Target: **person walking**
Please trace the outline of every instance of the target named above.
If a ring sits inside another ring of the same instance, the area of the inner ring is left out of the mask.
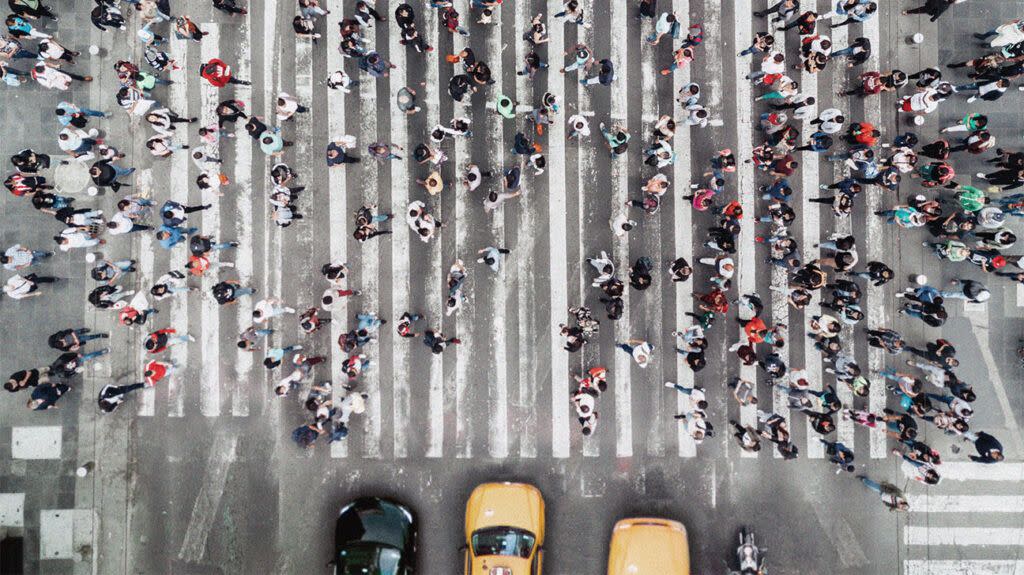
[[[217,58],[213,58],[200,65],[200,76],[216,88],[222,88],[229,84],[246,85],[251,85],[251,82],[235,78],[232,74],[230,66],[225,62]]]
[[[631,338],[623,343],[617,343],[615,346],[629,354],[630,354],[639,367],[646,368],[650,363],[654,349],[653,345],[643,339]]]
[[[54,383],[42,383],[36,386],[31,393],[31,398],[27,403],[28,408],[35,411],[40,411],[56,409],[56,404],[62,396],[72,389],[69,385],[61,383]]]
[[[17,271],[38,263],[52,256],[54,252],[39,250],[33,250],[26,248],[19,244],[16,244],[6,249],[0,257],[0,262],[6,270]]]
[[[891,512],[900,511],[907,511],[910,509],[909,502],[902,490],[890,483],[886,482],[877,482],[863,475],[857,476],[864,486],[878,494],[883,503]]]
[[[25,275],[16,275],[9,278],[3,287],[3,292],[9,297],[13,299],[18,300],[42,295],[39,284],[44,283],[52,283],[57,282],[59,278],[48,276],[39,276],[33,273]]]
[[[993,436],[983,431],[973,432],[965,433],[963,437],[965,442],[973,442],[978,455],[970,455],[969,459],[977,463],[990,464],[1001,462],[1005,459],[1004,451],[1000,442]]]
[[[146,387],[152,387],[143,382],[139,382],[128,385],[118,386],[109,384],[105,385],[100,389],[97,400],[98,406],[101,411],[105,413],[111,413],[117,409],[125,400],[125,396],[131,392]]]

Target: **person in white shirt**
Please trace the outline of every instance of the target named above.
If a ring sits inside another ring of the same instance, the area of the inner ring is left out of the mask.
[[[707,126],[710,120],[710,116],[705,107],[699,104],[693,104],[685,108],[687,115],[683,123],[688,126],[696,126],[700,128],[703,128]]]
[[[785,73],[785,55],[781,52],[772,52],[765,55],[762,60],[761,67],[759,71],[752,72],[745,77],[755,83],[760,82],[766,75],[777,75]]]
[[[155,283],[150,290],[150,294],[158,301],[171,297],[177,293],[186,293],[190,291],[194,291],[199,288],[187,286],[184,273],[175,270],[162,275]]]
[[[991,37],[990,45],[994,48],[1000,48],[1024,42],[1024,23],[1019,18],[1015,20],[1005,23],[983,34],[975,33],[974,36],[980,40],[987,40]]]
[[[579,139],[591,136],[591,133],[589,123],[583,115],[579,114],[575,114],[568,119],[568,125],[570,129],[569,138],[574,138]]]
[[[286,313],[295,314],[296,309],[285,306],[281,300],[274,298],[266,298],[257,302],[254,306],[252,314],[255,322],[263,324],[273,318]]]
[[[830,108],[821,112],[818,117],[810,122],[813,125],[817,125],[819,130],[826,134],[835,134],[841,130],[845,119],[841,111],[835,108]]]
[[[506,255],[510,253],[509,249],[490,246],[477,251],[481,257],[477,259],[477,262],[487,265],[495,272],[499,271],[500,265],[504,260]]]
[[[38,276],[35,274],[29,274],[25,276],[16,275],[8,279],[2,290],[12,299],[22,299],[42,295],[38,284],[43,283],[51,283],[56,282],[59,278],[46,276]]]
[[[219,170],[219,166],[217,166],[223,162],[219,159],[211,155],[205,150],[201,148],[195,148],[190,153],[190,157],[193,163],[202,173],[211,170]]]
[[[623,212],[610,221],[612,231],[616,237],[624,237],[629,232],[636,227],[637,222],[629,219],[626,213]]]
[[[326,83],[330,89],[339,89],[345,94],[352,93],[350,87],[355,84],[349,75],[342,70],[336,70],[327,77]]]
[[[156,157],[165,158],[170,157],[175,152],[180,150],[189,148],[188,144],[182,144],[173,142],[170,135],[164,134],[158,134],[146,140],[146,146],[152,155]]]
[[[630,354],[639,367],[646,368],[649,364],[652,358],[654,346],[642,339],[631,338],[624,343],[617,343],[615,346]]]
[[[279,121],[286,121],[292,119],[296,113],[305,113],[310,110],[308,108],[299,104],[296,98],[282,91],[277,97],[276,106],[276,116]]]
[[[495,210],[508,200],[520,196],[522,193],[522,189],[518,189],[513,192],[506,191],[500,192],[493,191],[488,194],[483,203],[485,212],[489,213]]]
[[[352,393],[348,392],[341,400],[338,405],[340,412],[338,422],[346,427],[352,414],[360,414],[365,413],[367,394]]]
[[[476,164],[468,164],[465,169],[462,179],[463,186],[470,192],[475,191],[481,184],[485,178],[489,179],[493,177],[493,173],[491,171],[483,172],[481,170]]]
[[[63,151],[73,156],[77,156],[89,152],[97,142],[95,138],[99,133],[94,130],[87,131],[71,126],[66,126],[59,131],[57,139],[59,148]]]
[[[99,239],[87,229],[75,226],[64,229],[60,235],[53,237],[58,244],[60,250],[66,252],[72,249],[79,248],[88,248],[104,244],[105,240]]]
[[[673,388],[689,397],[690,403],[690,411],[695,410],[699,410],[703,411],[707,409],[708,405],[704,388],[698,387],[689,388],[682,386],[668,380],[664,386],[668,388]]]
[[[106,223],[107,231],[112,235],[122,235],[145,230],[152,230],[151,226],[136,223],[123,212],[118,212],[112,216],[110,220]]]
[[[46,251],[32,250],[24,247],[19,244],[15,244],[7,249],[0,257],[0,261],[5,269],[13,271],[19,270],[25,268],[53,255],[53,252]]]
[[[581,384],[573,395],[571,399],[576,411],[577,417],[582,429],[582,435],[587,436],[591,435],[596,427],[598,416],[596,409],[597,401],[599,394],[598,390],[590,386],[586,386]]]
[[[713,431],[711,425],[707,422],[706,415],[702,410],[694,410],[690,412],[676,415],[674,418],[685,422],[687,432],[697,445],[701,444],[706,437],[713,437]]]
[[[42,60],[36,63],[31,72],[32,77],[42,86],[49,89],[55,89],[65,91],[69,89],[73,80],[78,80],[86,82],[92,82],[92,76],[82,76],[56,68]]]
[[[596,269],[600,275],[593,280],[592,287],[599,287],[614,277],[615,268],[614,263],[608,256],[608,254],[603,250],[598,258],[587,258],[586,261]]]
[[[149,111],[145,116],[146,121],[160,134],[169,136],[173,134],[175,130],[174,123],[191,123],[197,121],[197,118],[183,118],[172,112],[167,108],[160,108],[158,109]]]

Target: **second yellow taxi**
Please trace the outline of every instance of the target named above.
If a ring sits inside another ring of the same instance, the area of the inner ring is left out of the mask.
[[[532,485],[505,482],[483,484],[474,489],[467,503],[465,526],[464,575],[542,575],[544,532],[544,502],[540,491]]]

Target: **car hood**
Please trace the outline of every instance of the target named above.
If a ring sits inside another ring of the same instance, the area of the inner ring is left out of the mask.
[[[475,489],[467,503],[466,514],[467,541],[475,530],[490,527],[513,527],[529,531],[536,536],[538,545],[543,544],[543,525],[544,503],[539,491],[535,487],[523,484],[505,483],[484,484]]]
[[[526,559],[518,557],[504,556],[484,556],[473,559],[471,575],[491,575],[493,569],[498,568],[508,569],[507,573],[502,573],[502,575],[529,575],[531,564],[530,559]]]
[[[335,540],[337,548],[357,543],[371,543],[387,545],[404,552],[409,552],[414,538],[414,522],[408,509],[398,504],[389,501],[371,498],[357,500],[342,508],[337,519]]]

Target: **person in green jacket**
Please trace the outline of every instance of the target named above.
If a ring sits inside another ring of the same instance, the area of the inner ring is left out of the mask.
[[[956,197],[960,204],[962,210],[969,213],[979,211],[990,201],[983,190],[972,186],[962,185],[957,190]]]
[[[944,128],[940,131],[941,133],[958,132],[973,132],[986,128],[989,119],[984,114],[976,113],[969,113],[955,125]]]
[[[497,99],[496,106],[498,113],[506,119],[515,119],[516,102],[504,94],[499,94]]]

